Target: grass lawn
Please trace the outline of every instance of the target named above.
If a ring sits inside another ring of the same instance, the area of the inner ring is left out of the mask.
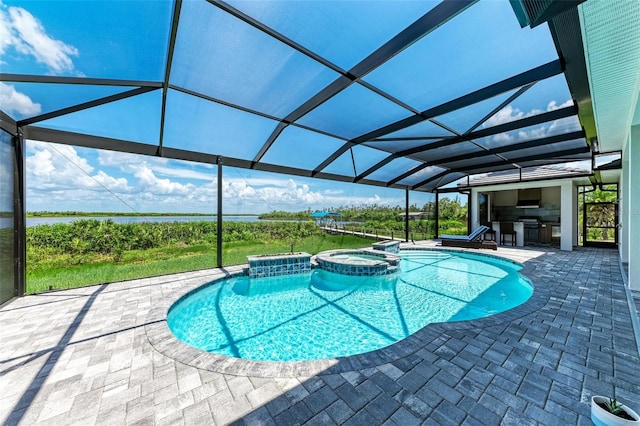
[[[99,256],[84,260],[83,264],[70,264],[68,257],[50,258],[36,269],[27,273],[27,293],[37,293],[53,289],[65,289],[112,282],[216,267],[216,246],[198,246],[172,247],[163,249],[135,250],[124,253],[121,261],[115,262]],[[246,255],[282,253],[290,251],[289,241],[263,242],[259,241],[223,243],[223,266],[246,264]],[[321,235],[301,239],[294,243],[293,251],[302,251],[314,254],[325,250],[341,248],[358,248],[370,246],[373,240],[349,235]]]

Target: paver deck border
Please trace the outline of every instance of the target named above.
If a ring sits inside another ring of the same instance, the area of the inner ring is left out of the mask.
[[[498,248],[499,255],[522,263],[538,291],[548,292],[548,302],[535,311],[507,322],[504,315],[495,317],[493,326],[485,320],[449,325],[427,325],[420,350],[389,363],[369,368],[353,366],[350,356],[317,375],[265,378],[247,374],[225,374],[194,367],[163,355],[150,345],[144,325],[151,310],[176,291],[241,271],[242,267],[201,270],[16,298],[0,310],[5,326],[0,329],[0,391],[0,424],[88,424],[169,424],[173,425],[232,424],[338,424],[348,426],[364,424],[458,424],[589,425],[590,398],[594,395],[612,395],[638,412],[640,363],[631,317],[640,309],[640,295],[632,292],[636,302],[630,313],[617,250],[579,247],[569,253],[552,247]],[[405,243],[406,247],[435,247],[435,241]],[[163,311],[159,310],[158,324],[165,322]],[[354,369],[337,374],[327,373]]]

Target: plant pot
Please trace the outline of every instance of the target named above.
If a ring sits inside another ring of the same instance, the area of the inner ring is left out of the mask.
[[[593,396],[591,399],[591,419],[596,426],[640,426],[640,416],[634,411],[625,405],[622,405],[622,409],[635,420],[628,420],[611,413],[607,410],[601,407],[596,403],[605,403],[609,401],[609,397],[599,396]]]

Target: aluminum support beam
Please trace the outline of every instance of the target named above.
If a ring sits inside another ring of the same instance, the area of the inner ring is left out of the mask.
[[[510,164],[516,164],[524,162],[537,160],[541,158],[538,154],[533,156],[528,156],[493,162],[470,167],[453,168],[439,174],[423,181],[411,187],[411,189],[416,190],[430,182],[451,173],[459,173],[461,172],[469,174],[475,170],[489,169]],[[589,147],[585,146],[584,148],[576,148],[552,153],[554,157],[560,157],[577,154],[589,152]]]
[[[374,140],[386,135],[403,129],[426,120],[460,109],[495,96],[510,90],[516,89],[559,74],[563,72],[563,67],[560,60],[556,60],[506,79],[430,109],[424,111],[419,115],[413,115],[353,139],[330,155],[314,172],[321,170],[336,159],[350,146]],[[443,145],[450,142],[442,141]]]
[[[368,74],[411,45],[463,11],[478,0],[460,0],[458,1],[444,1],[432,9],[364,59],[346,72],[342,71],[339,77],[294,111],[286,116],[282,121],[287,125],[294,122]],[[269,148],[277,136],[272,134],[260,150],[261,156],[253,161],[259,161]],[[375,92],[392,101],[398,101],[393,97],[380,91]],[[313,172],[318,172],[324,168],[318,168]],[[308,54],[304,50],[297,49],[303,53]],[[402,102],[401,107],[406,106]],[[314,56],[310,56],[317,60]]]
[[[21,127],[37,123],[43,121],[70,114],[98,106],[125,99],[143,94],[158,89],[154,87],[141,87],[139,88],[116,94],[79,104],[26,119],[18,121],[18,126]]]
[[[357,144],[372,140],[405,128],[416,123],[454,111],[471,105],[498,95],[505,92],[557,75],[563,72],[563,67],[560,60],[556,60],[543,65],[478,90],[458,98],[422,112],[419,117],[410,117],[396,122],[353,139],[352,142]]]
[[[24,296],[26,292],[26,182],[25,178],[26,164],[26,150],[24,137],[19,130],[17,135],[13,137],[16,169],[14,172],[15,180],[14,189],[17,193],[14,197],[14,228],[15,274],[14,295],[20,297]]]
[[[8,115],[6,114],[2,111],[0,111],[0,129],[1,129],[10,134],[15,136],[17,131],[17,124],[15,120]]]
[[[409,241],[409,210],[410,201],[409,203],[409,187],[405,188],[405,242]]]
[[[222,205],[223,198],[222,194],[223,190],[223,157],[218,157],[217,168],[217,224],[216,247],[216,264],[218,268],[222,268],[223,264],[223,229],[222,225],[223,219],[223,203]]]
[[[160,155],[162,155],[162,151],[164,144],[164,128],[166,117],[166,108],[167,96],[169,88],[170,78],[172,65],[179,22],[182,0],[176,0],[174,5],[173,12],[172,24],[169,38],[167,58],[164,77],[162,87],[162,98],[160,124],[159,135],[159,146],[158,150]]]
[[[435,223],[434,238],[439,238],[439,194],[437,190],[435,192]]]
[[[0,81],[28,83],[69,84],[103,86],[129,86],[155,88],[162,88],[162,82],[138,80],[113,79],[78,77],[51,76],[39,75],[14,74],[10,73],[0,73]]]
[[[473,153],[463,154],[447,157],[431,162],[426,162],[427,165],[435,165],[446,164],[458,161],[472,159],[487,156],[501,154],[506,154],[524,149],[539,147],[552,144],[579,139],[584,137],[584,132],[582,130],[574,132],[536,139],[489,149]]]
[[[458,143],[475,139],[480,139],[485,137],[507,132],[539,124],[541,124],[576,115],[577,111],[575,106],[568,107],[548,112],[483,129],[463,135],[443,139],[439,141],[408,149],[396,152],[400,156],[407,156],[447,146]],[[583,131],[581,137],[585,137]],[[384,139],[388,141],[393,139]]]
[[[23,130],[25,138],[39,141],[99,149],[103,149],[128,153],[156,156],[157,151],[157,146],[131,142],[123,140],[96,136],[32,126],[25,126]]]
[[[389,186],[393,185],[402,180],[428,167],[427,165],[423,163],[423,164],[417,166],[413,168],[399,176],[391,180],[388,184]]]

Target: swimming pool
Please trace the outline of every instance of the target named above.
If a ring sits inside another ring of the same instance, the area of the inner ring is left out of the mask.
[[[400,273],[373,277],[344,276],[320,270],[304,274],[265,278],[236,277],[210,283],[180,299],[170,309],[167,316],[168,326],[177,338],[191,346],[221,355],[259,361],[295,361],[333,358],[364,353],[385,347],[405,338],[430,323],[460,321],[485,317],[510,309],[523,303],[531,296],[533,289],[529,282],[518,273],[520,265],[490,256],[435,250],[401,251]]]

